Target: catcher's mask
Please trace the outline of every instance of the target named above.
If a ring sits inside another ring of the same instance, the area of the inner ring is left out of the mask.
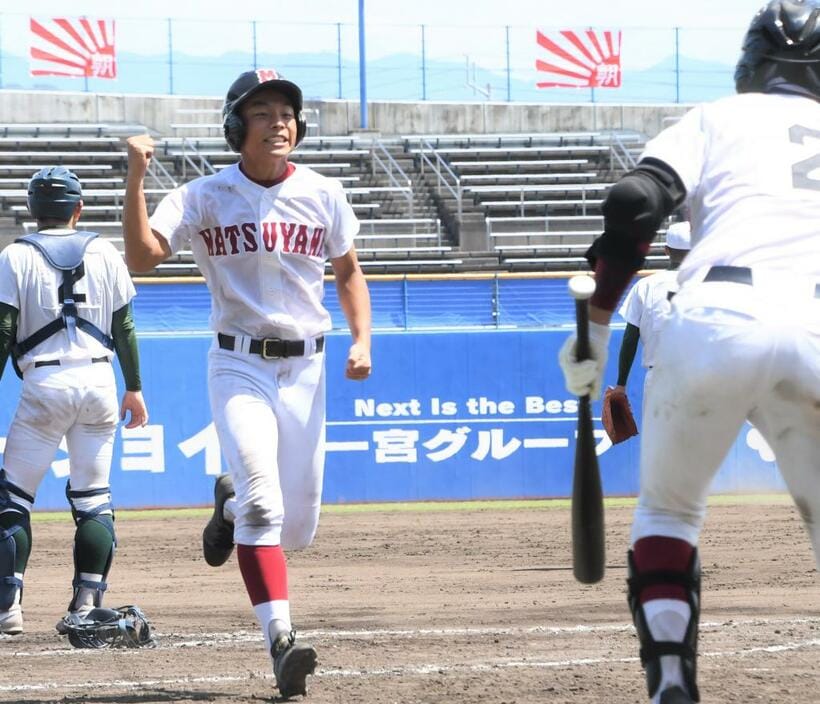
[[[735,85],[738,93],[753,92],[794,92],[820,99],[820,0],[772,0],[754,16],[743,41],[741,55],[735,70]]]
[[[31,215],[37,220],[51,220],[66,223],[70,220],[76,205],[81,201],[82,193],[80,181],[74,173],[62,166],[51,166],[42,169],[33,175],[29,182],[27,203]]]
[[[226,140],[233,151],[240,152],[246,133],[246,127],[240,113],[241,105],[250,97],[263,88],[272,88],[286,96],[294,109],[297,125],[296,145],[300,143],[306,134],[307,126],[303,113],[303,98],[301,89],[294,83],[284,79],[275,69],[257,69],[242,73],[232,84],[227,93],[222,112],[223,116],[223,129]]]
[[[76,648],[135,648],[155,645],[152,629],[149,621],[139,607],[131,605],[112,609],[99,607],[92,609],[81,623],[63,623],[60,630],[67,636],[72,646]]]

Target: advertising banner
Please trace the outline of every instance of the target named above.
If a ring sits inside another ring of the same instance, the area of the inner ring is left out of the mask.
[[[555,497],[568,497],[571,491],[577,400],[566,393],[555,357],[568,332],[564,329],[431,332],[400,332],[375,335],[372,377],[361,384],[343,378],[349,336],[330,334],[327,344],[327,459],[323,499],[326,503]],[[151,334],[139,336],[144,391],[150,414],[149,426],[133,430],[117,429],[111,480],[116,507],[209,505],[212,497],[213,477],[225,470],[208,407],[206,361],[210,335]],[[718,491],[784,490],[770,451],[756,430],[745,425],[713,486]],[[604,492],[608,495],[635,495],[638,490],[639,436],[613,447],[600,426],[600,402],[593,404]],[[62,447],[37,493],[35,509],[66,510],[65,485],[70,464]],[[8,364],[0,385],[0,446],[4,444],[21,386]],[[629,395],[640,428],[642,371],[636,364],[630,379]],[[617,354],[611,354],[606,379],[616,379]],[[619,344],[621,331],[613,333],[613,350]]]

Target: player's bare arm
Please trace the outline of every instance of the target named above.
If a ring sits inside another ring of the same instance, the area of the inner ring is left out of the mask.
[[[123,227],[125,254],[125,261],[131,271],[140,273],[149,271],[171,255],[170,247],[165,239],[150,229],[144,190],[144,178],[154,151],[154,142],[149,134],[130,136],[126,141],[128,152],[128,164],[123,212]]]
[[[369,291],[354,248],[350,249],[345,255],[331,260],[335,276],[338,297],[350,329],[353,340],[348,356],[345,373],[347,378],[357,380],[367,379],[371,372],[371,311]]]
[[[130,429],[138,427],[144,427],[147,423],[149,418],[146,406],[141,391],[125,391],[122,399],[120,411],[120,420],[124,421],[129,418],[125,426],[126,428]]]

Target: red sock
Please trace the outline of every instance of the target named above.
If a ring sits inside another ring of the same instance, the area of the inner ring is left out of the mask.
[[[650,536],[636,541],[633,550],[633,557],[638,574],[656,571],[666,571],[684,573],[688,571],[694,547],[687,542],[679,539],[659,536]],[[647,587],[642,590],[640,597],[641,604],[654,599],[675,599],[687,601],[686,590],[683,586],[675,584],[660,584]]]
[[[237,545],[237,554],[240,571],[253,607],[266,602],[288,599],[287,572],[287,567],[284,553],[280,546],[267,546]]]

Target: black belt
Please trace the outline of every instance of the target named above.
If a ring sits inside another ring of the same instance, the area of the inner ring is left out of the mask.
[[[61,366],[61,361],[57,359],[52,360],[45,360],[35,361],[34,366],[36,368],[50,366]],[[104,356],[105,357],[92,358],[90,363],[97,363],[110,362],[109,358]]]
[[[748,285],[753,285],[752,270],[748,267],[724,266],[711,266],[703,282],[715,281],[730,282]]]
[[[266,359],[274,359],[305,356],[305,340],[283,340],[279,338],[266,338],[264,339],[251,339],[248,352],[252,354],[257,354]],[[217,333],[219,348],[235,352],[237,344],[237,338],[233,336]],[[324,336],[320,336],[316,339],[315,350],[318,354],[324,350]]]
[[[752,269],[748,267],[744,267],[717,265],[711,267],[703,280],[705,282],[730,282],[748,285],[753,285],[753,280]],[[815,284],[814,297],[820,299],[820,283]]]

